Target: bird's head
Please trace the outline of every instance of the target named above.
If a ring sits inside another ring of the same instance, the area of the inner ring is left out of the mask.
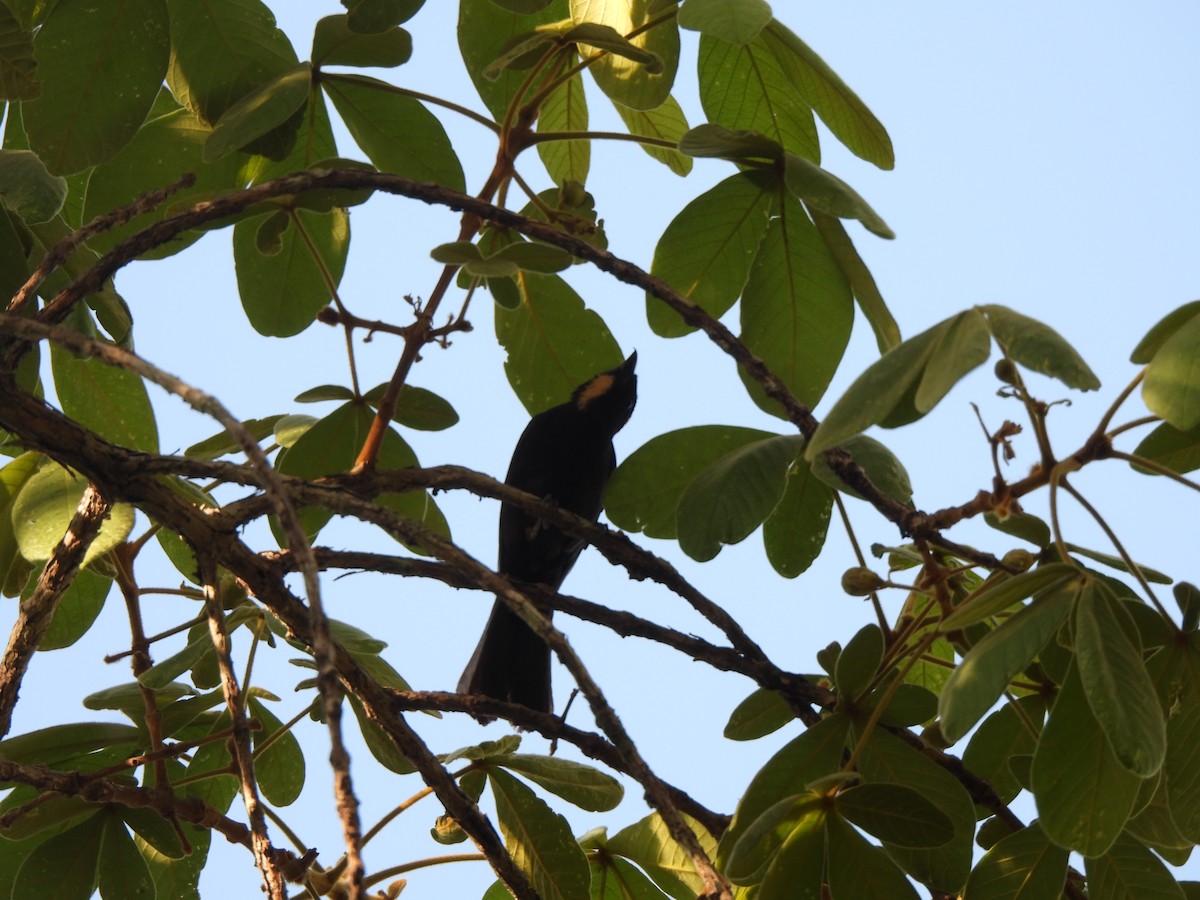
[[[629,419],[635,406],[637,397],[637,377],[635,373],[637,355],[636,351],[620,366],[597,375],[578,387],[572,395],[572,401],[577,409],[591,417],[596,417],[605,424],[609,433],[615,435]]]

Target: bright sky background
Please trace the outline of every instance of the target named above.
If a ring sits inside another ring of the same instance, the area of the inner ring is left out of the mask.
[[[907,337],[975,303],[1001,303],[1049,323],[1070,340],[1099,375],[1104,387],[1053,411],[1050,432],[1060,453],[1072,451],[1135,371],[1128,352],[1161,315],[1197,296],[1200,179],[1196,175],[1200,6],[1187,2],[1130,4],[779,3],[775,13],[828,61],[888,127],[896,149],[896,171],[883,173],[847,154],[824,132],[824,165],[854,186],[897,232],[891,243],[849,227]],[[241,418],[325,409],[291,402],[301,390],[323,383],[348,383],[342,334],[316,324],[298,340],[261,339],[248,328],[237,301],[228,232],[214,234],[170,262],[134,266],[117,281],[138,322],[138,349],[146,358],[216,395]],[[638,641],[564,619],[563,626],[653,767],[712,808],[730,813],[749,778],[796,727],[749,745],[721,739],[725,718],[753,686]],[[699,335],[668,343],[650,335],[638,292],[575,267],[570,280],[607,322],[625,351],[639,350],[639,408],[616,442],[622,458],[656,434],[693,424],[728,423],[783,430],[749,403],[731,364]],[[680,562],[695,584],[729,609],[781,666],[813,672],[815,651],[870,621],[869,606],[842,594],[837,583],[850,558],[844,533],[833,525],[824,558],[799,580],[786,581],[769,570],[757,534],[703,566]],[[492,598],[371,575],[323,582],[329,612],[390,642],[386,657],[418,688],[451,689],[476,640]],[[429,349],[411,380],[450,399],[463,421],[448,432],[406,434],[424,463],[457,462],[501,477],[526,415],[505,383],[486,301],[472,306],[473,333],[457,336],[449,350]],[[453,215],[382,195],[352,211],[353,245],[341,295],[357,314],[405,322],[402,294],[427,295],[437,275],[427,249],[455,235]],[[996,396],[989,364],[954,390],[928,418],[902,431],[879,433],[911,472],[917,504],[927,510],[965,501],[990,482],[989,455],[969,403],[978,403],[991,429],[1020,410]],[[657,236],[685,202],[733,171],[727,163],[698,161],[691,178],[679,179],[628,143],[593,151],[591,189],[615,253],[648,268]],[[1074,482],[1114,523],[1136,559],[1195,582],[1195,496],[1111,464]],[[76,701],[97,688],[130,680],[124,664],[105,668],[99,658],[127,646],[125,615],[114,591],[99,629],[73,650],[39,655],[30,671],[12,733],[64,720],[96,718]],[[380,77],[483,109],[459,62],[453,30],[457,4],[434,0],[409,24],[417,46],[413,62]],[[709,631],[674,597],[629,581],[590,551],[567,581],[565,591],[630,609],[683,630]],[[283,816],[332,865],[341,846],[326,773],[324,731],[302,727],[312,762],[305,797]],[[370,870],[469,847],[440,848],[426,834],[441,807],[427,798],[366,849]],[[485,562],[494,560],[496,505],[460,496],[439,498],[460,544]],[[356,742],[354,773],[367,827],[422,785],[384,775]],[[482,863],[422,870],[413,875],[405,897],[478,897],[493,878]],[[205,895],[255,896],[258,879],[248,852],[218,844],[201,888]],[[438,111],[462,155],[469,191],[480,187],[495,147],[489,132]],[[463,716],[412,717],[438,753],[507,733],[503,723],[483,729]],[[164,452],[177,451],[217,429],[153,389]],[[315,19],[341,10],[336,0],[287,0],[277,14],[304,59]],[[358,350],[364,388],[389,378],[400,343],[383,335]],[[874,340],[860,319],[846,363],[827,396],[832,400],[875,355]],[[612,833],[644,815],[635,785],[625,805],[609,815],[570,815],[577,833],[605,824]],[[694,41],[688,40],[675,93],[694,125],[703,122],[695,92]],[[861,542],[898,543],[898,533],[863,504],[849,501]],[[307,673],[271,664],[258,683],[286,690],[277,713],[285,721],[303,702],[285,689]],[[1071,511],[1067,539],[1109,551],[1098,531]],[[1002,552],[1011,545],[972,525],[951,535]],[[167,597],[154,621],[167,627],[193,612]],[[329,529],[321,541],[337,547],[362,542],[363,530]],[[1020,477],[1034,460],[1030,438],[1021,438],[1011,474]],[[592,90],[593,128],[613,128],[604,98]],[[146,565],[141,583],[178,584],[174,571]],[[532,153],[521,169],[537,186],[549,186]],[[1035,381],[1046,401],[1068,396],[1057,382]],[[679,562],[675,545],[649,541],[650,549]],[[568,678],[556,669],[557,700],[565,701]],[[545,752],[544,740],[526,736],[523,750]],[[571,721],[585,727],[591,721],[577,704]],[[342,134],[342,155],[362,156]],[[392,542],[371,536],[372,545],[387,552]],[[1118,423],[1141,414],[1133,402]],[[1044,516],[1044,496],[1027,505]]]

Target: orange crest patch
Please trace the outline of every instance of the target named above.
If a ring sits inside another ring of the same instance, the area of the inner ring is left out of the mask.
[[[585,409],[591,401],[608,393],[611,389],[615,380],[613,375],[605,373],[597,376],[587,383],[579,390],[576,400],[577,409]]]

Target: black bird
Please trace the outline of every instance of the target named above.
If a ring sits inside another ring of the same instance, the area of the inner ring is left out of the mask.
[[[595,376],[575,389],[569,401],[533,416],[516,445],[505,482],[556,504],[560,507],[595,522],[600,514],[604,490],[616,464],[612,439],[628,420],[636,404],[636,351],[621,366]],[[457,692],[483,695],[551,713],[550,647],[498,598],[480,641],[459,682]],[[584,543],[511,504],[502,504],[499,523],[499,555],[497,571],[518,584],[540,584],[557,591],[576,560]]]

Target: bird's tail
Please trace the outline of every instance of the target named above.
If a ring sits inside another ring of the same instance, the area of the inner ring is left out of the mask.
[[[549,647],[527,624],[501,601],[497,599],[478,645],[459,681],[457,689],[459,693],[486,695],[495,699],[517,703],[541,712],[552,713],[552,703]]]

